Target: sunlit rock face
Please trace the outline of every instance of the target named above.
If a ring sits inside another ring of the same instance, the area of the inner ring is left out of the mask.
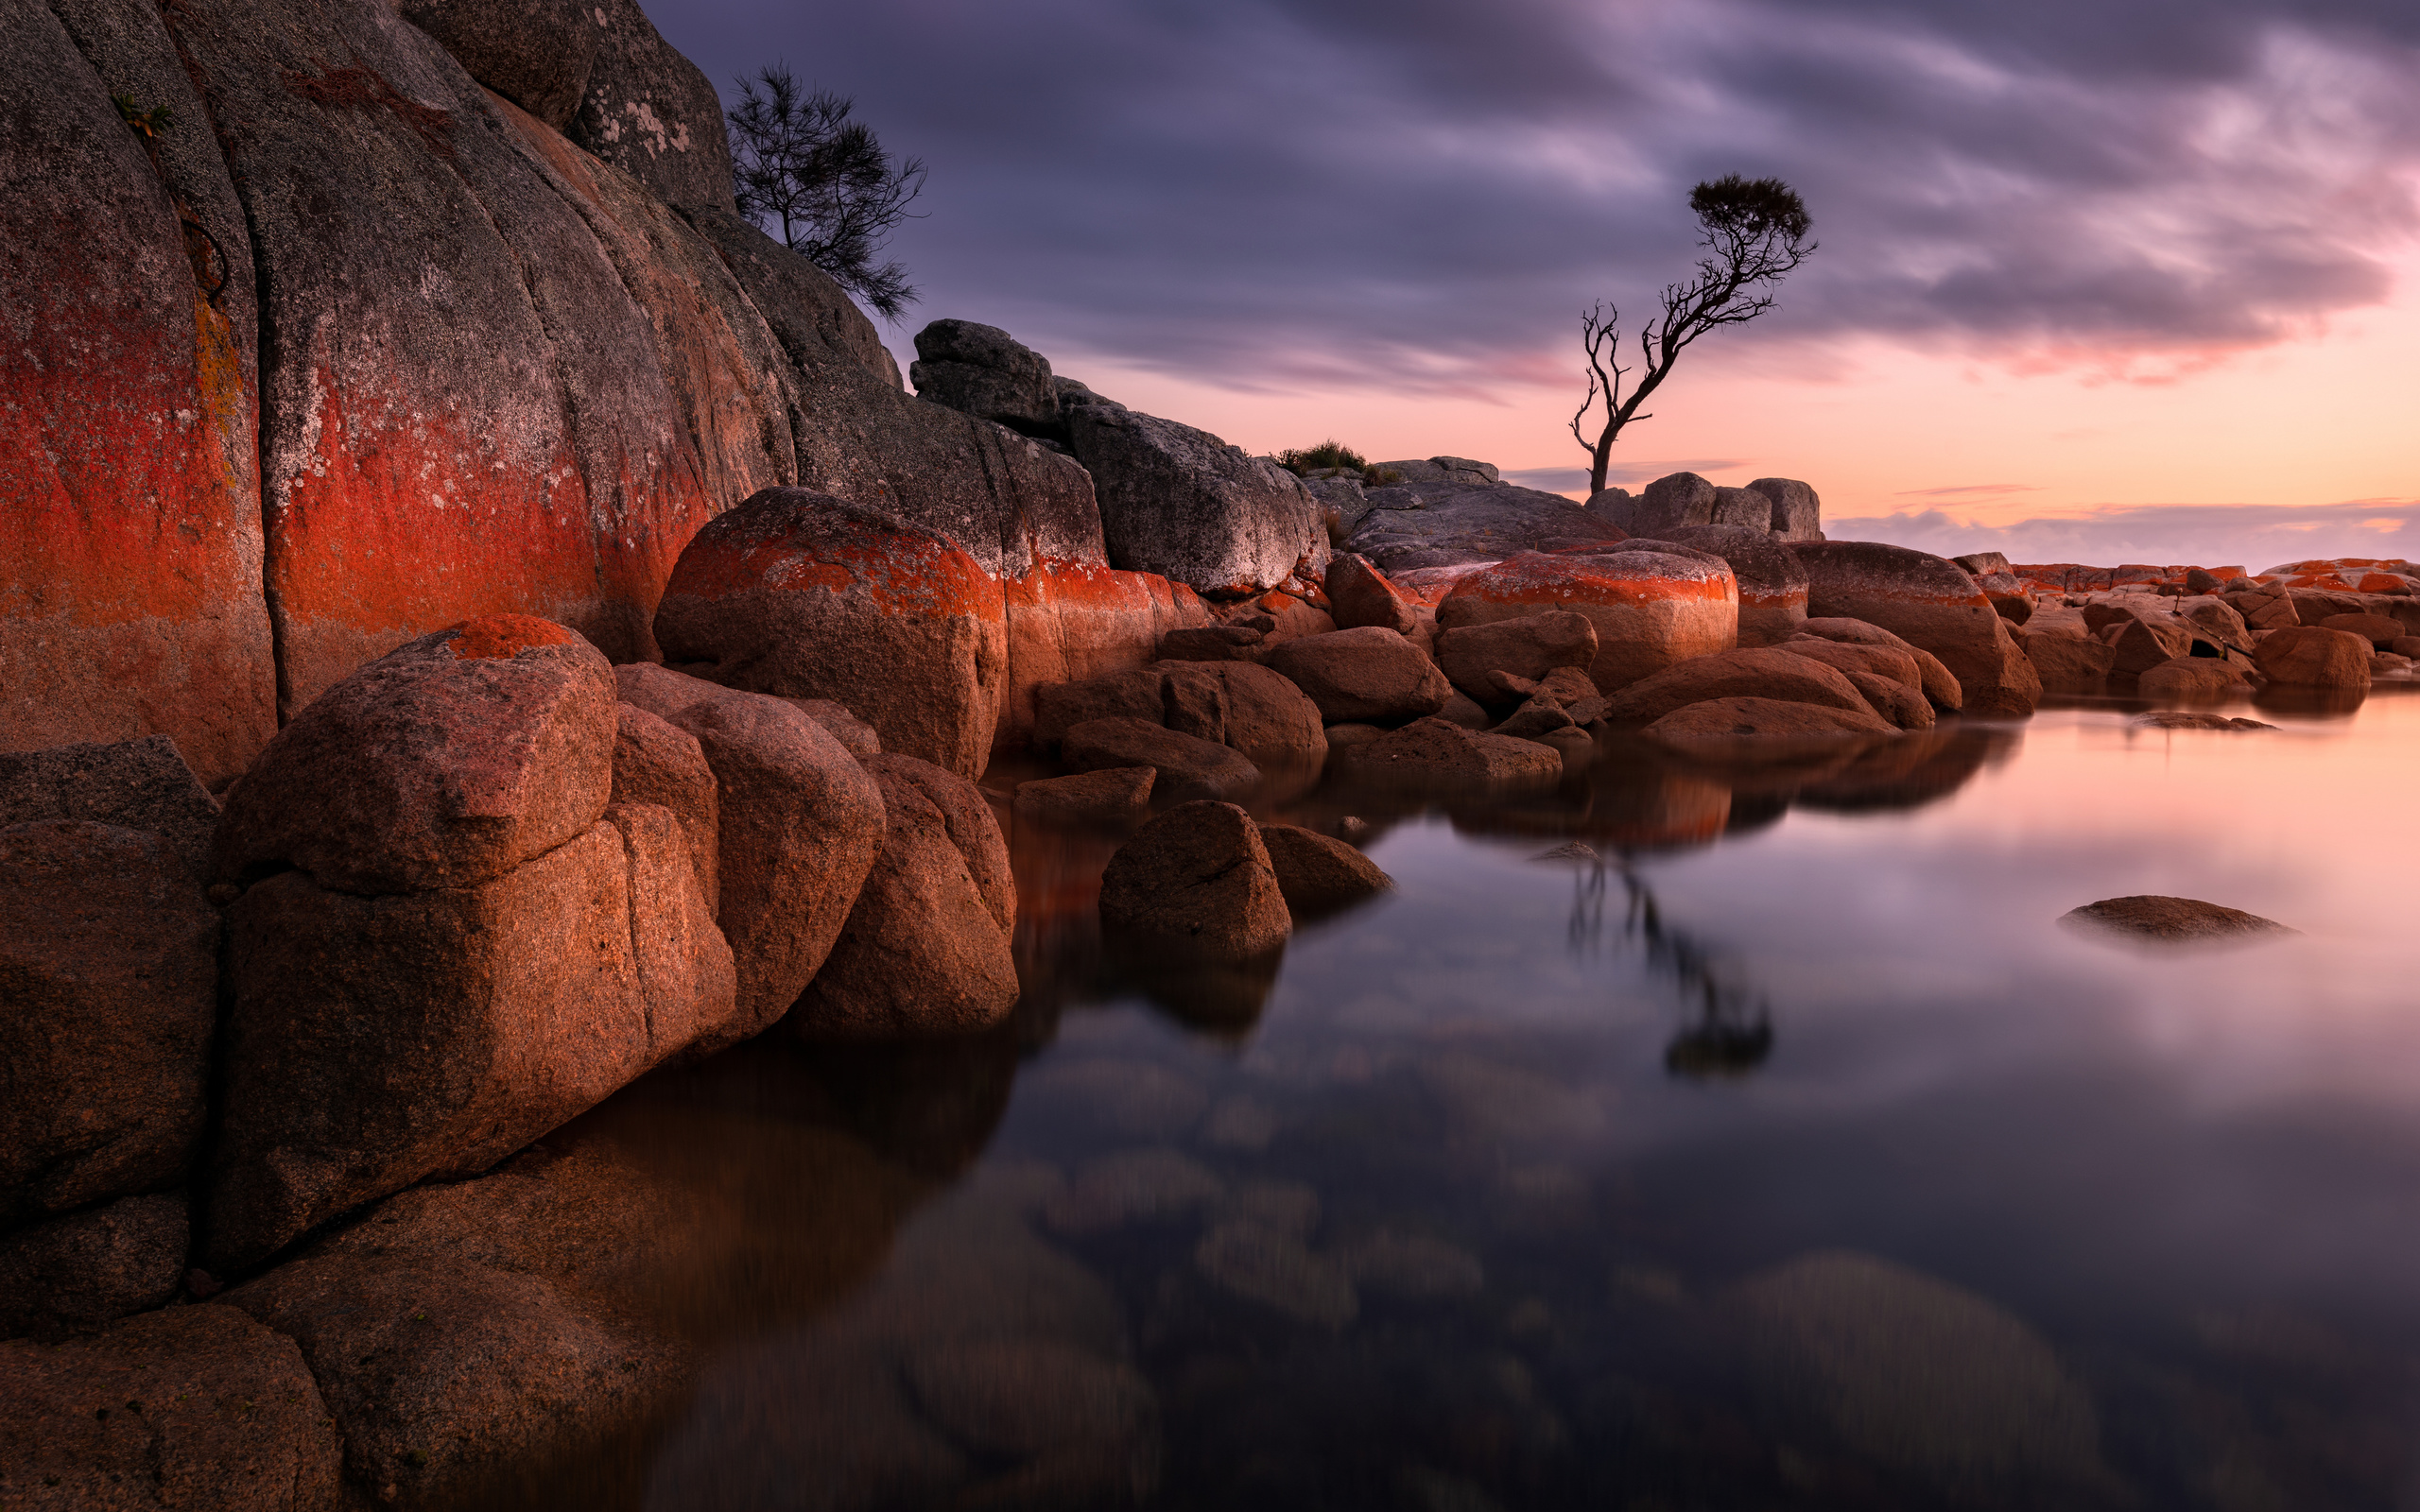
[[[236,777],[277,728],[357,666],[430,629],[478,614],[521,612],[572,627],[616,662],[652,658],[655,602],[680,551],[709,518],[769,486],[806,485],[946,536],[1005,586],[1040,571],[1068,579],[1022,595],[1043,682],[1073,661],[1113,659],[1190,617],[1181,596],[1121,580],[1063,636],[1049,619],[1109,566],[1091,479],[1077,462],[994,424],[907,396],[873,326],[825,275],[732,214],[719,108],[698,70],[664,44],[635,6],[449,8],[425,32],[388,9],[241,0],[111,19],[76,6],[9,29],[6,242],[27,249],[0,445],[0,522],[16,546],[0,566],[0,749],[167,733],[213,790]],[[117,117],[114,92],[177,124],[148,140]]]

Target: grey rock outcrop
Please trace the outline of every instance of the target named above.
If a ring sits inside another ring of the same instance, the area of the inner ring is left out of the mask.
[[[1782,478],[1762,478],[1751,481],[1748,488],[1765,495],[1771,501],[1770,532],[1787,541],[1823,541],[1820,500],[1812,487],[1798,480]]]
[[[1423,568],[1497,560],[1527,551],[1552,551],[1576,546],[1601,546],[1620,542],[1626,531],[1562,496],[1512,485],[1439,482],[1395,485],[1366,490],[1367,511],[1349,534],[1342,549],[1365,556],[1390,575]]]
[[[1398,474],[1401,483],[1413,486],[1435,485],[1468,486],[1496,485],[1501,482],[1499,471],[1495,465],[1463,457],[1440,455],[1423,459],[1401,459],[1375,463],[1372,465],[1378,473],[1392,472]]]
[[[1111,563],[1186,584],[1206,595],[1238,597],[1273,588],[1299,569],[1313,577],[1323,573],[1329,551],[1321,506],[1298,478],[1266,458],[1253,457],[1206,431],[1127,409],[1087,404],[1069,413],[1069,439],[1074,455],[1092,474]]]
[[[664,40],[634,0],[582,0],[597,22],[598,41],[567,135],[598,158],[625,169],[668,205],[734,209],[733,163],[721,99],[701,70]]]
[[[1058,387],[1048,361],[998,328],[959,319],[941,319],[928,323],[914,338],[919,360],[912,364],[908,374],[920,398],[993,421],[1029,436],[1063,438],[1066,430],[1061,419]]]

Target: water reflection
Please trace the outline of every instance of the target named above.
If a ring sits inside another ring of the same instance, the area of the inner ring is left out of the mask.
[[[2413,1504],[2409,1366],[2419,1356],[2420,1023],[2409,1011],[2397,859],[2420,839],[2405,791],[2420,701],[2377,698],[2352,718],[2313,713],[2276,732],[2141,739],[2107,701],[2015,730],[1955,727],[1779,766],[1695,764],[1617,738],[1555,792],[1504,803],[1450,793],[1424,804],[1329,785],[1267,807],[1265,816],[1356,835],[1402,885],[1385,902],[1299,932],[1282,957],[1227,974],[1176,972],[1101,936],[1096,887],[1115,838],[1017,831],[1023,1006],[994,1039],[896,1053],[755,1047],[633,1090],[572,1134],[617,1150],[596,1201],[667,1257],[624,1270],[700,1348],[698,1383],[606,1463],[659,1508],[961,1505],[1359,1508],[2351,1508]],[[2198,893],[2310,929],[2303,940],[2204,963],[2120,961],[2065,942],[2052,920],[2079,902],[2127,891]],[[666,1185],[713,1194],[703,1211],[650,1206]],[[1694,1082],[1754,1075],[1732,1095],[1705,1096]]]

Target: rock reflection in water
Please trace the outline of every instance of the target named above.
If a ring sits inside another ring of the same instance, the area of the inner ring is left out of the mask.
[[[1665,1048],[1665,1065],[1673,1074],[1695,1078],[1739,1076],[1753,1072],[1769,1057],[1774,1041],[1769,996],[1741,975],[1721,948],[1667,921],[1654,891],[1626,856],[1609,864],[1589,848],[1573,842],[1539,859],[1572,862],[1575,885],[1569,934],[1576,948],[1595,945],[1604,938],[1610,878],[1619,877],[1626,895],[1621,936],[1641,946],[1651,971],[1670,980],[1681,999],[1685,1022]]]

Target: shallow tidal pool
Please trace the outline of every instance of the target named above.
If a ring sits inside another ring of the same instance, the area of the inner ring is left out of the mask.
[[[712,1166],[765,1228],[747,1298],[709,1298],[720,1339],[694,1393],[557,1490],[569,1501],[664,1507],[1667,1508],[2392,1508],[2420,1506],[2420,919],[2414,908],[2420,696],[2384,686],[2359,710],[2248,733],[2136,730],[2115,701],[2048,709],[2027,724],[1945,730],[1836,770],[1709,772],[1616,746],[1555,798],[1411,807],[1321,789],[1266,811],[1333,831],[1350,814],[1396,892],[1298,932],[1278,963],[1204,974],[1103,944],[1091,900],[1113,840],[1015,833],[1027,1001],[1010,1028],[977,1042],[874,1053],[762,1044],[633,1088],[571,1131]],[[2302,933],[2233,949],[2145,952],[2062,929],[2068,908],[2131,893],[2182,894],[2263,914]]]

